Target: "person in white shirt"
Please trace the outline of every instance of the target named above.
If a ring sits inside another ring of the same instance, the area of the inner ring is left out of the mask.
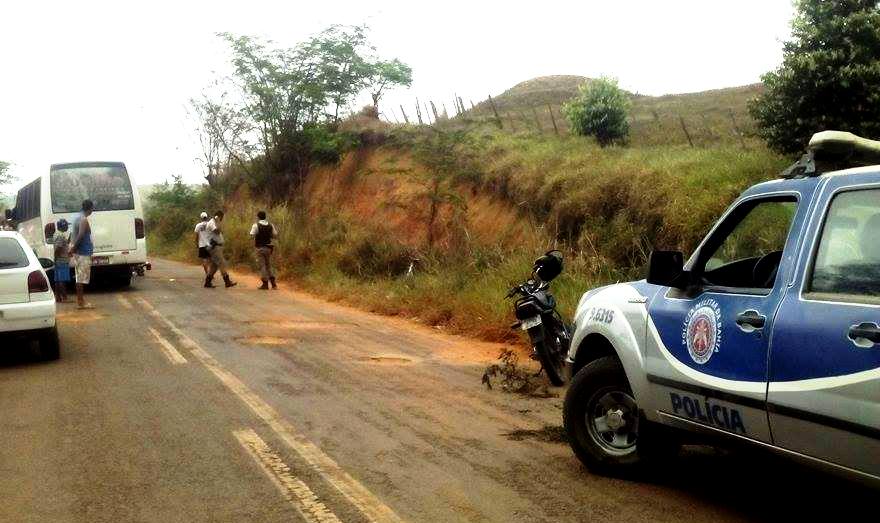
[[[208,249],[211,259],[211,264],[203,286],[206,288],[214,288],[213,281],[214,276],[219,269],[227,288],[237,285],[237,282],[232,282],[226,269],[227,265],[223,252],[224,240],[221,227],[224,215],[223,211],[217,211],[213,219],[207,222],[205,229],[209,232],[208,244]]]
[[[258,221],[252,225],[250,232],[250,236],[254,237],[257,261],[260,267],[260,271],[262,284],[259,288],[261,290],[268,290],[270,282],[272,290],[277,290],[276,277],[274,269],[271,262],[271,258],[274,248],[272,241],[279,236],[274,225],[267,220],[265,211],[259,211],[257,215]]]
[[[198,257],[201,261],[206,276],[210,269],[211,257],[208,247],[211,233],[207,231],[206,226],[209,220],[208,212],[202,212],[200,216],[200,221],[196,224],[194,230],[196,244],[198,252]]]

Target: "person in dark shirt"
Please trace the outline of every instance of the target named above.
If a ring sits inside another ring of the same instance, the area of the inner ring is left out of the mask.
[[[268,290],[270,283],[273,290],[277,290],[276,278],[276,274],[271,262],[271,257],[274,251],[273,240],[277,238],[278,234],[274,224],[270,223],[267,219],[265,211],[259,211],[257,215],[258,220],[251,228],[250,235],[254,237],[257,260],[260,267],[261,283],[260,290]]]

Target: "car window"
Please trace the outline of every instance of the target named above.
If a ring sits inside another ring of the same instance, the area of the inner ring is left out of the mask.
[[[706,260],[703,270],[704,278],[708,284],[731,287],[764,288],[772,288],[785,244],[789,234],[797,206],[796,200],[792,197],[785,197],[743,203],[729,215],[726,220],[706,245],[707,253],[701,253],[701,259]]]
[[[24,251],[18,241],[12,238],[0,238],[0,270],[26,267],[30,264]]]
[[[836,299],[846,301],[862,301],[867,298],[880,299],[880,189],[843,192],[834,197],[828,211],[821,234],[809,286],[811,292],[837,295]]]

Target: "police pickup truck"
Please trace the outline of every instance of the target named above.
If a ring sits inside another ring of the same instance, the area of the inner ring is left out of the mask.
[[[686,262],[681,252],[655,251],[650,255],[647,280],[592,289],[581,297],[575,316],[575,331],[566,363],[572,379],[564,405],[564,421],[574,453],[592,470],[617,475],[638,469],[650,458],[675,451],[686,436],[723,436],[746,442],[871,483],[880,483],[880,144],[845,132],[827,131],[813,135],[806,154],[777,179],[748,188],[726,211]]]

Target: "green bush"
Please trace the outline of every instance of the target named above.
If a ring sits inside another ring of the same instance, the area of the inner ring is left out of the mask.
[[[631,104],[627,93],[619,88],[616,80],[603,77],[599,79],[590,81],[579,88],[579,94],[573,99],[563,105],[563,112],[570,122],[572,131],[576,134],[584,136],[594,136],[599,144],[603,146],[626,142],[629,134],[628,112]]]
[[[785,43],[783,65],[778,69],[763,76],[766,92],[751,104],[750,111],[758,123],[760,136],[776,151],[791,154],[803,151],[813,133],[830,129],[849,131],[871,138],[880,138],[880,11],[876,0],[800,0],[796,3],[798,12],[793,22],[793,39]]]

